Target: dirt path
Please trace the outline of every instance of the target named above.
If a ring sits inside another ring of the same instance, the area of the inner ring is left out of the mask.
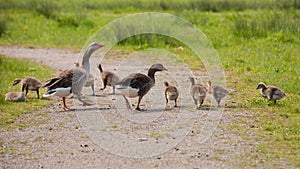
[[[23,114],[15,123],[34,123],[28,127],[0,132],[4,153],[0,154],[1,168],[103,168],[107,169],[118,168],[192,168],[271,168],[276,167],[293,168],[282,160],[271,164],[265,163],[265,158],[257,152],[260,140],[255,134],[251,126],[244,126],[238,122],[245,120],[254,122],[251,112],[241,112],[233,113],[227,110],[221,113],[221,119],[213,133],[204,143],[198,140],[205,133],[202,129],[209,119],[212,110],[194,110],[189,99],[186,103],[184,98],[189,98],[188,92],[189,86],[187,79],[190,74],[185,66],[179,66],[165,60],[171,73],[157,73],[157,84],[143,100],[143,106],[149,110],[141,113],[125,111],[122,98],[118,95],[110,95],[111,88],[103,92],[98,89],[102,85],[97,76],[97,70],[95,66],[100,58],[94,57],[91,62],[93,66],[92,71],[96,78],[96,97],[88,96],[90,89],[85,87],[85,93],[89,99],[97,104],[88,108],[83,108],[75,101],[69,99],[68,104],[80,110],[64,112],[61,110],[59,97],[55,104],[48,108],[29,114]],[[18,58],[28,58],[37,62],[45,64],[56,69],[64,69],[72,66],[72,63],[78,60],[80,54],[56,49],[31,49],[19,47],[8,47],[0,46],[0,54]],[[122,53],[114,52],[110,55],[118,55],[105,58],[102,63],[106,70],[120,70],[116,72],[122,77],[132,71],[140,71],[144,72],[152,59],[143,59],[147,53],[134,54],[125,60],[119,57]],[[172,82],[176,81],[181,90],[180,108],[169,110],[164,109],[165,102],[162,93],[164,89],[161,81],[167,80]],[[207,78],[203,72],[193,72],[204,79]],[[183,135],[179,132],[186,127],[188,131]],[[228,127],[233,123],[237,123],[235,129]],[[238,128],[249,128],[239,132]],[[154,61],[160,61],[159,58],[153,57]],[[136,98],[130,101],[135,104]],[[180,120],[186,117],[188,121]],[[189,116],[183,116],[189,113]],[[247,133],[238,133],[243,131]]]

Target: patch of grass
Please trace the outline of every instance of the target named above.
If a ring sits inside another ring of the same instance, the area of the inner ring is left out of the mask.
[[[300,29],[300,21],[299,17],[300,15],[299,11],[277,11],[267,12],[259,11],[254,14],[234,15],[233,20],[234,26],[233,33],[237,35],[245,38],[260,37],[266,37],[272,33],[276,33],[276,39],[281,41],[288,42],[293,42],[294,40],[291,34],[296,36]]]
[[[0,82],[1,87],[0,92],[0,129],[7,128],[7,125],[14,122],[16,118],[17,118],[23,113],[29,113],[32,111],[38,110],[44,107],[50,103],[48,100],[40,99],[36,99],[36,92],[30,92],[28,93],[26,102],[11,102],[5,101],[5,93],[12,91],[20,91],[20,85],[13,86],[12,83],[15,78],[23,78],[27,76],[32,76],[44,81],[51,77],[54,73],[52,69],[46,67],[38,64],[34,62],[23,59],[19,59],[9,58],[2,56],[0,56],[0,70],[1,68],[0,76],[3,77]],[[41,95],[45,90],[40,90]]]
[[[0,21],[0,38],[3,36],[6,31],[7,27],[7,21],[1,18]]]
[[[162,138],[167,137],[170,135],[168,133],[155,131],[156,132],[151,132],[149,135],[149,137],[154,138]]]

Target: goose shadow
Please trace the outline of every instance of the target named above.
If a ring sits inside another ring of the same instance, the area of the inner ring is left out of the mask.
[[[112,108],[110,107],[92,107],[88,108],[78,108],[74,110],[75,112],[78,111],[86,111],[99,110],[108,110]]]
[[[106,95],[101,94],[103,95],[99,94],[94,94],[96,95],[91,95],[89,96],[96,97],[106,97]]]

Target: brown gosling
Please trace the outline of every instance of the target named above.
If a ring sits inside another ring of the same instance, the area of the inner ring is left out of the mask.
[[[113,90],[113,94],[115,94],[115,90],[116,82],[117,84],[120,80],[118,76],[112,72],[108,71],[103,71],[101,64],[100,65],[99,63],[98,68],[100,72],[100,78],[101,78],[103,83],[103,87],[101,88],[100,89],[100,90],[104,90],[106,87],[107,86],[112,86]]]
[[[27,101],[26,100],[25,96],[23,92],[8,92],[7,94],[6,92],[5,99],[6,101],[21,102]]]
[[[206,87],[204,85],[200,84],[195,84],[195,81],[193,77],[190,77],[189,79],[191,83],[190,92],[191,95],[193,100],[194,100],[194,102],[196,106],[196,108],[200,108],[202,105],[206,97],[207,91]],[[199,101],[199,105],[198,103]]]
[[[42,83],[37,79],[33,77],[27,77],[23,79],[18,78],[13,81],[13,85],[19,84],[20,82],[21,86],[21,92],[24,92],[25,89],[25,96],[27,95],[28,91],[28,90],[35,91],[36,91],[38,99],[39,97],[39,88],[43,87],[42,86]]]
[[[208,82],[208,92],[213,95],[214,98],[217,102],[219,108],[220,106],[221,99],[227,96],[229,92],[227,89],[221,86],[217,85],[212,85],[210,79]]]
[[[260,82],[257,87],[256,89],[263,89],[261,90],[261,94],[264,98],[268,98],[267,99],[275,102],[273,103],[276,104],[276,101],[281,99],[282,98],[286,96],[286,95],[283,91],[278,88],[274,86],[266,86],[264,83]]]
[[[91,87],[92,91],[92,96],[96,95],[95,94],[94,89],[94,76],[90,73],[89,72],[88,78],[84,86],[85,87]],[[79,67],[79,63],[77,62],[74,63],[75,67]]]
[[[174,108],[175,107],[177,107],[177,100],[179,93],[176,87],[174,86],[169,85],[169,83],[165,81],[164,84],[166,88],[165,91],[166,106],[167,108],[168,100],[174,100],[175,104]]]

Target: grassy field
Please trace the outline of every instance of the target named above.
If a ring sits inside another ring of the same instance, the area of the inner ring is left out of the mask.
[[[109,22],[132,13],[149,11],[164,12],[174,14],[187,20],[202,30],[212,42],[221,57],[226,73],[228,87],[235,89],[231,96],[235,102],[233,112],[249,110],[257,115],[255,122],[258,128],[256,133],[264,138],[263,142],[260,146],[260,152],[268,158],[284,158],[300,167],[300,143],[300,55],[300,9],[300,1],[278,0],[257,1],[245,0],[241,1],[235,0],[213,0],[187,1],[183,0],[169,1],[156,0],[152,1],[141,0],[128,2],[123,0],[109,1],[94,0],[85,2],[78,0],[51,1],[45,0],[39,1],[1,0],[0,21],[0,44],[9,45],[36,46],[79,49],[92,34]],[[140,50],[141,43],[143,48],[164,48],[181,56],[194,70],[202,62],[189,50],[175,52],[174,48],[178,47],[178,42],[172,38],[149,35],[141,35],[126,39],[115,48],[119,50]],[[280,87],[288,96],[284,99],[279,101],[277,105],[274,105],[260,96],[259,92],[254,89],[259,81]],[[7,111],[1,106],[2,116],[10,115],[12,111]],[[0,83],[9,84],[12,79],[6,79]],[[7,106],[14,103],[4,103],[1,95],[1,104]],[[240,121],[248,126],[249,122]],[[230,127],[234,128],[234,124]]]
[[[32,76],[44,81],[51,77],[44,76],[47,75],[51,75],[55,72],[53,70],[44,66],[38,64],[34,62],[22,59],[8,58],[0,55],[0,67],[1,71],[0,73],[1,77],[0,86],[1,84],[0,93],[1,93],[0,98],[0,129],[8,128],[13,126],[11,125],[20,114],[25,113],[29,113],[32,111],[38,110],[47,105],[49,105],[49,100],[41,99],[37,99],[36,92],[30,92],[28,93],[26,102],[9,102],[5,101],[5,93],[13,91],[20,91],[20,85],[13,86],[12,83],[15,78],[23,78],[27,76]],[[41,96],[44,90],[40,90],[40,94]],[[23,127],[22,125],[15,127]],[[28,124],[24,124],[25,127]]]

